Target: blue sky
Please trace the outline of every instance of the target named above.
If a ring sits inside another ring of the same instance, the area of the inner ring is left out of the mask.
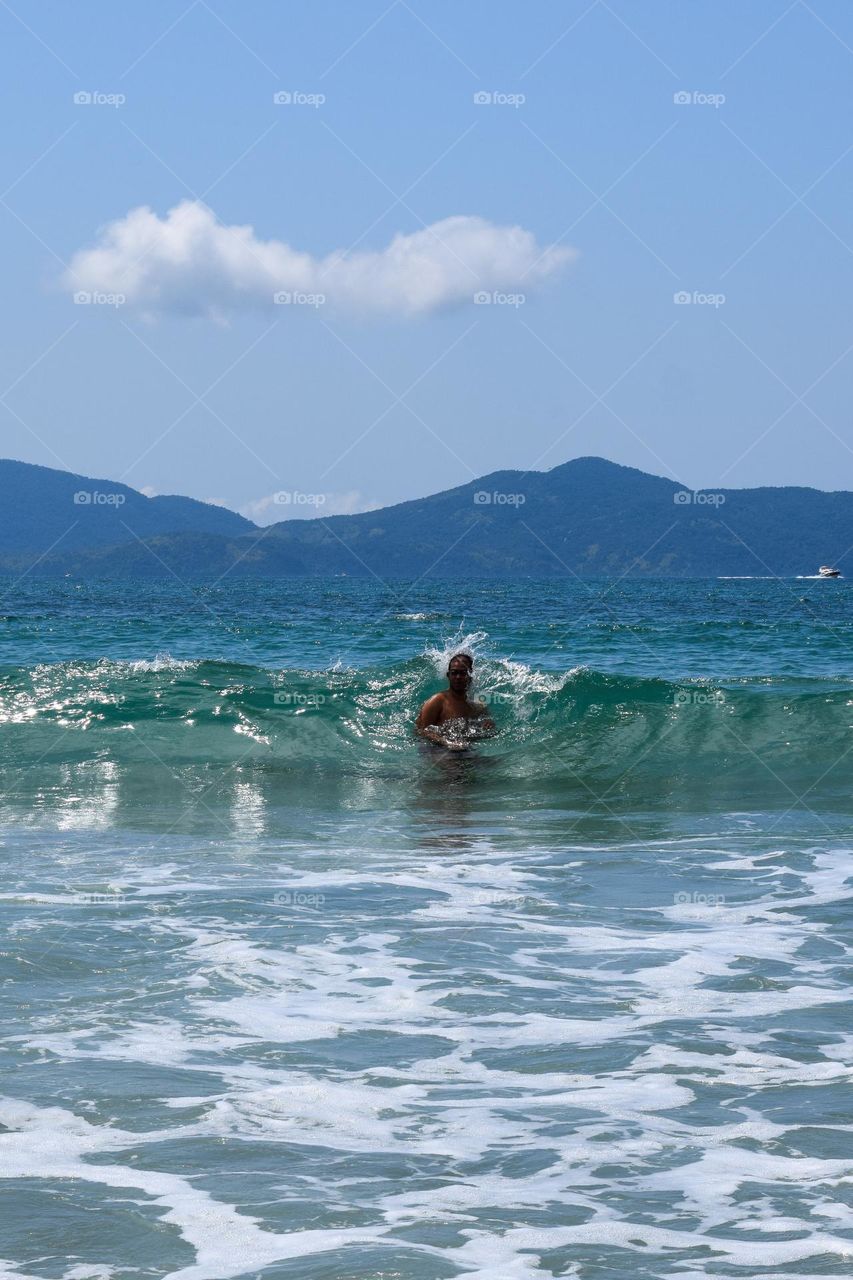
[[[12,2],[0,8],[6,141],[0,214],[6,272],[0,351],[4,455],[166,492],[216,499],[265,521],[318,508],[271,503],[272,493],[322,494],[325,514],[424,495],[501,468],[547,468],[592,453],[702,487],[798,483],[853,489],[853,225],[853,9],[842,0],[538,2],[535,6],[452,0],[234,2],[165,0],[143,6]]]

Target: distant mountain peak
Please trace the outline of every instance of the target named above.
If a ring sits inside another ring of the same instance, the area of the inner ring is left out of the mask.
[[[152,498],[119,481],[90,477],[36,464],[0,459],[0,555],[22,553],[42,554],[57,546],[63,553],[112,546],[133,540],[184,533],[200,533],[236,537],[256,529],[253,523],[228,509],[181,496],[158,496]]]
[[[22,463],[0,462],[0,568],[8,572],[67,573],[82,577],[174,574],[186,581],[192,576],[372,575],[382,580],[445,576],[452,582],[469,577],[646,576],[790,575],[815,573],[821,564],[844,564],[853,542],[853,494],[795,487],[694,491],[679,482],[593,456],[584,456],[543,471],[499,471],[433,495],[357,515],[285,521],[261,530],[229,510],[182,497],[148,498],[127,486]]]

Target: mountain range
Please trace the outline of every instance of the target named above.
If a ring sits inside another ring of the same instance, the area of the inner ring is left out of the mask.
[[[180,496],[149,497],[125,485],[20,462],[0,460],[0,572],[101,577],[168,576],[214,578],[229,576],[349,575],[385,578],[597,575],[700,576],[814,573],[822,562],[841,566],[853,547],[853,493],[792,486],[691,491],[673,481],[594,457],[583,457],[542,472],[501,471],[431,496],[360,514],[284,521],[264,528],[223,507]]]

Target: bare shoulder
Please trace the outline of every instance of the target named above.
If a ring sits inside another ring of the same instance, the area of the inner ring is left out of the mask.
[[[421,707],[418,717],[418,725],[421,726],[437,723],[440,719],[444,709],[445,701],[444,694],[439,692],[425,701]]]
[[[423,703],[423,708],[438,709],[444,707],[445,701],[445,696],[444,692],[440,692],[433,695]]]

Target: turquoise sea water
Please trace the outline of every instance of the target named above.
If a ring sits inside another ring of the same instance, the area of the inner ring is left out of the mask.
[[[27,579],[0,588],[0,837],[4,859],[0,1268],[4,1277],[316,1280],[482,1280],[849,1276],[853,1270],[851,911],[853,894],[853,588],[843,581],[424,582],[414,586],[345,580],[221,584],[44,582]],[[501,731],[460,758],[414,742],[410,723],[458,647],[475,654],[478,686]]]

